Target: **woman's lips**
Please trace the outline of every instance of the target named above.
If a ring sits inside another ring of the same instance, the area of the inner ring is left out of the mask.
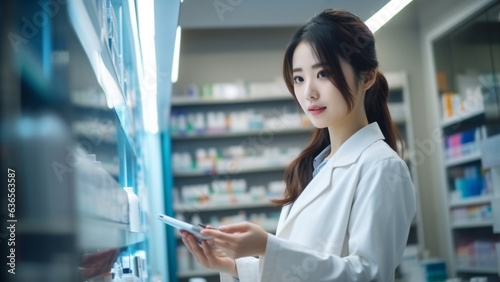
[[[308,110],[311,114],[312,115],[318,115],[322,113],[326,108],[327,107],[309,107]]]

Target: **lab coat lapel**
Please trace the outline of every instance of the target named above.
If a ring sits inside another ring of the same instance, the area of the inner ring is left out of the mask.
[[[277,227],[276,234],[279,234],[284,225],[284,223],[286,220],[289,214],[290,210],[292,206],[293,205],[289,204],[284,206],[283,206],[281,211]]]
[[[326,189],[330,186],[331,182],[332,171],[334,166],[334,159],[330,159],[327,163],[321,170],[316,177],[313,178],[302,193],[298,198],[292,205],[288,205],[283,207],[282,214],[279,224],[280,228],[276,231],[278,236],[283,232],[286,232],[287,227],[302,210],[312,202]]]
[[[277,232],[277,236],[285,234],[291,223],[298,214],[321,194],[331,185],[333,170],[337,167],[349,165],[357,161],[362,152],[369,146],[378,140],[383,140],[384,136],[376,122],[375,121],[357,132],[342,145],[332,158],[325,165],[317,175],[311,181],[299,197],[292,205],[288,205],[283,208],[280,218]]]

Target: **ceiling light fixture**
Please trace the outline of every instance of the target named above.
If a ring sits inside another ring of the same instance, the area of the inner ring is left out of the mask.
[[[397,14],[406,6],[413,0],[391,0],[365,22],[369,29],[374,33],[378,30]]]

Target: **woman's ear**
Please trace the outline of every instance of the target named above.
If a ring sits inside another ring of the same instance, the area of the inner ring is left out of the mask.
[[[362,75],[362,89],[366,91],[367,90],[373,85],[376,79],[377,75],[377,70],[375,69],[364,72]]]

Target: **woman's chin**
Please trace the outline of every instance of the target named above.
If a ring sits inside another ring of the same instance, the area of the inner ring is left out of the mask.
[[[318,129],[328,128],[327,127],[327,125],[319,123],[316,123],[312,122],[313,126]]]

